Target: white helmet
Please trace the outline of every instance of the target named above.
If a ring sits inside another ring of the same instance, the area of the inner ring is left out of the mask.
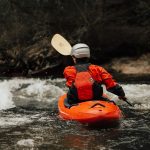
[[[77,58],[84,58],[85,57],[90,58],[90,50],[88,45],[81,43],[77,43],[79,44],[76,44],[72,47],[71,56],[75,56]]]

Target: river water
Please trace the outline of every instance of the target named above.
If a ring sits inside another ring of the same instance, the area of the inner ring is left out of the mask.
[[[129,100],[129,101],[133,103],[134,107],[130,107],[129,105],[122,101],[118,100],[116,96],[106,92],[111,98],[115,100],[124,114],[124,118],[120,121],[120,125],[115,127],[109,128],[91,128],[72,121],[63,121],[58,117],[58,113],[57,102],[60,95],[64,94],[67,90],[64,79],[35,79],[15,78],[10,79],[6,79],[0,80],[0,150],[13,150],[11,149],[20,150],[20,149],[27,150],[44,150],[46,149],[59,150],[63,149],[68,150],[131,150],[148,150],[150,146],[150,84],[128,84],[120,83],[123,87]]]

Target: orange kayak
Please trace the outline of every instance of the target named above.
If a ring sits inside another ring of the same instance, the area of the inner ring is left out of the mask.
[[[95,100],[87,101],[79,103],[76,105],[69,108],[67,108],[64,104],[64,102],[66,98],[66,94],[60,97],[58,102],[59,116],[63,119],[68,120],[72,120],[77,121],[81,123],[86,123],[90,124],[99,123],[97,122],[102,123],[106,122],[108,123],[114,121],[118,121],[122,118],[122,114],[120,109],[119,108],[115,103],[102,100]]]

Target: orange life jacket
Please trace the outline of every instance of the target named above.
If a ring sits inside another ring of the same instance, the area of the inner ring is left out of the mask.
[[[115,84],[117,84],[113,78],[103,67],[91,64],[89,67],[90,72],[94,80],[101,84],[104,84],[106,87],[106,89],[112,88],[113,87],[117,85]],[[66,80],[66,84],[69,88],[71,87],[73,82],[74,82],[76,76],[76,72],[77,72],[74,66],[69,66],[65,68],[64,71],[64,76]]]
[[[94,88],[95,81],[92,76],[89,70],[89,65],[91,64],[84,64],[80,65],[76,65],[75,67],[76,71],[76,75],[73,85],[73,87],[74,85],[77,91],[79,101],[80,100],[89,100],[94,98],[94,91],[93,86]]]

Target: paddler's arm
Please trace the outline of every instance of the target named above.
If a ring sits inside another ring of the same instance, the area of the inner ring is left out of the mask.
[[[67,87],[71,87],[73,82],[74,82],[76,74],[76,70],[75,69],[73,66],[69,66],[65,68],[63,73],[66,80],[66,85]]]
[[[107,91],[108,91],[118,96],[119,99],[125,100],[128,98],[125,97],[125,93],[123,89],[113,78],[103,67],[101,71],[102,72],[101,75],[104,85],[105,84]]]
[[[117,85],[113,87],[108,89],[107,90],[112,93],[118,96],[119,99],[125,100],[128,98],[125,97],[125,93],[122,87],[118,84],[115,84]]]

